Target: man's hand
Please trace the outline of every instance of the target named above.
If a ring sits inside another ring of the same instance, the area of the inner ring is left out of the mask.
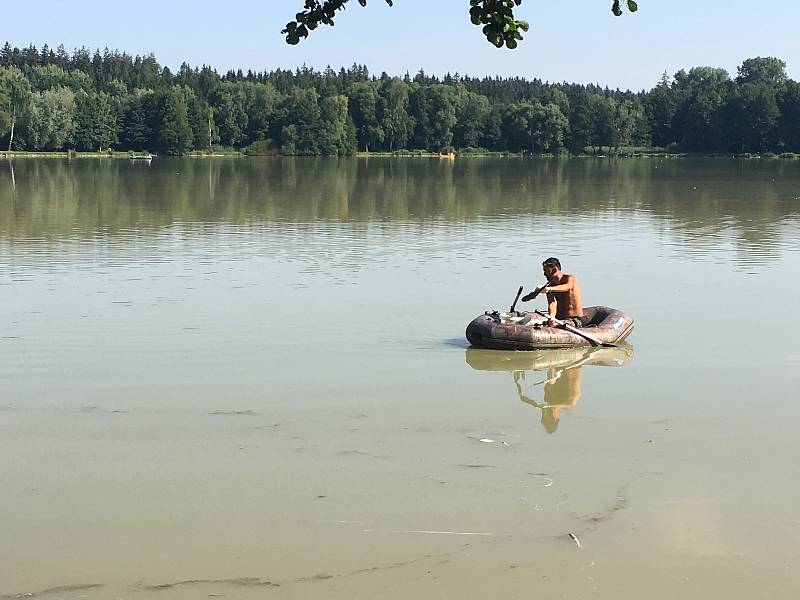
[[[543,293],[546,293],[548,288],[546,283],[545,285],[535,289],[533,293],[532,293],[534,298],[539,295]]]
[[[547,288],[547,285],[535,289],[535,290],[530,293],[522,297],[522,301],[525,302],[535,299],[539,295],[546,292]]]

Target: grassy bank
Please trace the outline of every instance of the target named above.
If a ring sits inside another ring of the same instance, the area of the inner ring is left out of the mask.
[[[129,153],[127,152],[106,151],[102,152],[86,152],[64,151],[42,151],[38,152],[28,151],[0,151],[0,157],[7,158],[24,158],[45,157],[68,158],[129,158]]]

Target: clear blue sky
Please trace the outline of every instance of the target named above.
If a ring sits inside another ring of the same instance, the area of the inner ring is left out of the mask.
[[[69,51],[78,46],[118,49],[134,54],[154,53],[162,65],[174,68],[185,60],[194,66],[208,64],[222,71],[232,68],[267,70],[307,65],[320,68],[366,64],[372,73],[412,74],[423,68],[427,73],[518,76],[635,89],[650,88],[664,71],[672,74],[679,69],[705,65],[726,68],[733,76],[744,58],[771,55],[786,60],[789,77],[800,80],[800,2],[725,0],[682,1],[639,0],[639,12],[616,18],[610,14],[611,0],[525,0],[516,13],[531,23],[531,29],[516,51],[492,48],[468,17],[469,0],[396,0],[392,9],[381,0],[370,0],[366,9],[351,0],[351,6],[337,17],[335,28],[321,27],[298,46],[288,47],[279,31],[303,5],[303,0],[240,0],[225,2],[174,0],[135,2],[37,0],[30,2],[8,2],[2,11],[4,39],[17,46],[63,43]]]

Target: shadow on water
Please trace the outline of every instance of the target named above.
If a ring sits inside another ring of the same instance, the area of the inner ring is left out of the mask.
[[[473,369],[483,371],[506,371],[511,373],[519,400],[535,407],[541,411],[541,422],[547,433],[555,433],[558,427],[561,410],[574,407],[580,398],[582,389],[582,368],[586,365],[623,367],[634,355],[633,347],[627,344],[612,348],[576,348],[522,352],[468,348],[465,352],[465,360]]]
[[[445,347],[466,349],[470,347],[469,342],[463,337],[451,338],[446,338],[441,340],[440,344]]]

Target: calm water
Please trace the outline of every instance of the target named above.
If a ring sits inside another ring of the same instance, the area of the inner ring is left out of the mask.
[[[437,598],[796,598],[800,592],[799,434],[800,161],[670,160],[363,159],[157,160],[150,165],[106,160],[17,160],[0,165],[0,599],[29,593],[41,598]],[[507,309],[521,283],[529,289],[541,282],[540,261],[553,254],[581,278],[586,303],[620,307],[638,320],[628,347],[604,352],[508,353],[469,350],[462,334],[468,321],[486,309]]]

